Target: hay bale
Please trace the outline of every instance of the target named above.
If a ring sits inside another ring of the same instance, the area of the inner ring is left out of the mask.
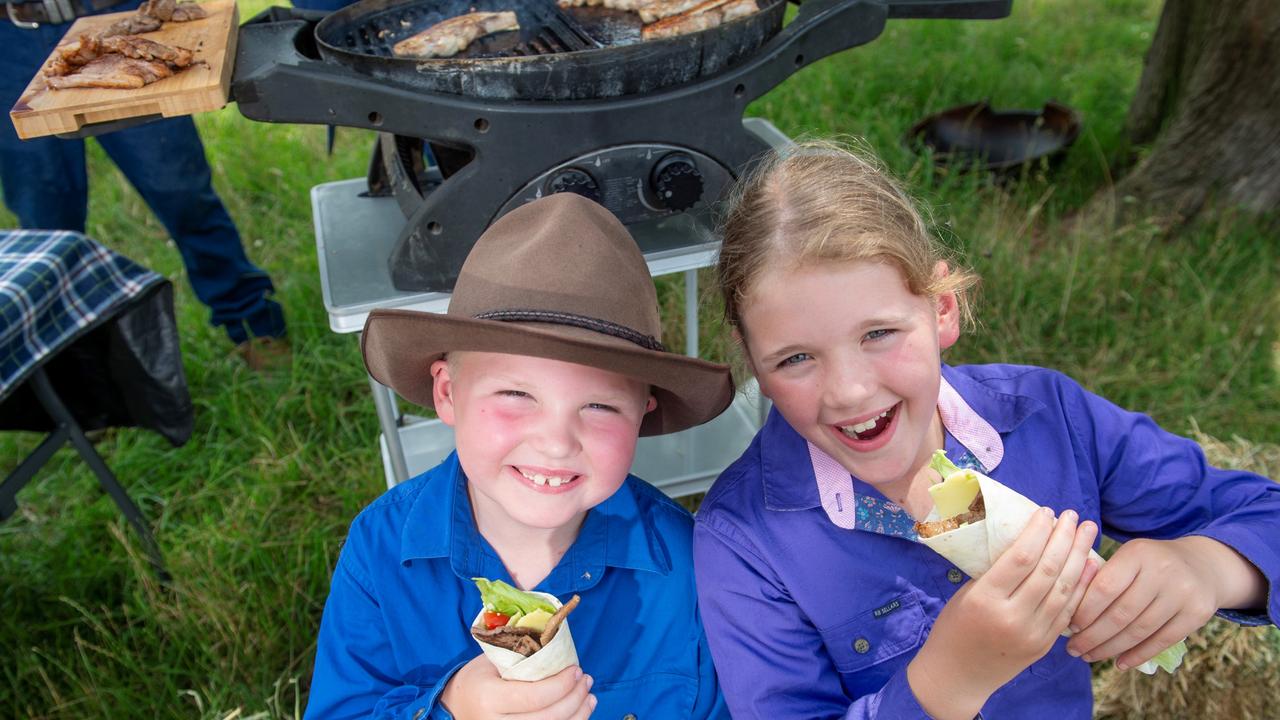
[[[1094,672],[1095,720],[1135,720],[1141,718],[1156,718],[1208,720],[1266,720],[1277,717],[1276,708],[1280,708],[1280,675],[1275,667],[1280,652],[1280,631],[1273,627],[1247,628],[1216,618],[1186,640],[1189,651],[1181,668],[1173,675],[1160,672],[1151,677],[1134,671],[1118,672],[1110,662],[1098,666]],[[1246,469],[1273,478],[1280,477],[1280,446],[1250,443],[1237,437],[1227,443],[1205,435],[1192,422],[1192,435],[1203,447],[1210,461],[1217,466]]]

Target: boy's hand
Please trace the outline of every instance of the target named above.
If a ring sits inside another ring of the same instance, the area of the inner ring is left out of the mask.
[[[441,702],[457,720],[488,720],[495,718],[514,720],[586,720],[596,705],[596,698],[588,693],[593,678],[584,674],[578,666],[571,666],[548,678],[537,682],[510,681],[502,679],[493,664],[482,654],[473,659],[457,671],[446,685],[441,695]]]
[[[1210,538],[1192,536],[1167,541],[1136,539],[1122,545],[1093,579],[1072,619],[1073,635],[1067,649],[1092,663],[1119,655],[1116,666],[1123,670],[1141,664],[1204,625],[1220,607],[1245,608],[1260,606],[1266,587],[1257,569],[1234,550]]]
[[[1046,654],[1064,631],[1097,567],[1087,558],[1098,528],[1090,521],[1077,526],[1077,514],[1068,510],[1055,522],[1049,509],[1040,509],[1012,545],[982,577],[965,585],[944,607],[918,656],[908,665],[908,680],[922,707],[935,718],[974,718],[991,694]]]

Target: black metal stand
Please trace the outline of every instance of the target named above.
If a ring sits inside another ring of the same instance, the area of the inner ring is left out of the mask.
[[[15,494],[25,486],[58,449],[68,442],[75,448],[141,538],[153,568],[161,582],[167,583],[171,581],[158,545],[139,509],[86,437],[78,424],[58,396],[43,368],[37,368],[30,378],[34,393],[57,426],[25,460],[0,483],[0,522],[7,519],[17,510]]]

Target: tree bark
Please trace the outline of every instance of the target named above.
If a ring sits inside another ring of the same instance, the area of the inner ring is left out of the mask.
[[[1193,215],[1208,203],[1239,206],[1262,213],[1280,206],[1280,3],[1275,0],[1166,0],[1128,119],[1129,139],[1136,145],[1152,144],[1149,152],[1115,188],[1118,198],[1133,198],[1139,206],[1164,209],[1181,218]]]

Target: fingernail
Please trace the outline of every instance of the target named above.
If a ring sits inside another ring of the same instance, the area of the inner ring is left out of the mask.
[[[581,667],[575,667],[574,674],[575,680],[579,679],[583,676],[583,672]]]
[[[1129,669],[1129,665],[1125,662],[1117,661],[1116,666],[1117,669],[1123,671]]]
[[[1077,634],[1081,631],[1080,630],[1077,626],[1073,625],[1070,625],[1068,629],[1073,635]]]
[[[1065,510],[1060,518],[1074,522],[1077,517],[1075,511],[1071,510]]]
[[[591,708],[594,708],[597,704],[598,701],[595,695],[588,695],[588,702]]]
[[[1043,506],[1038,510],[1041,514],[1049,517],[1053,517],[1053,511],[1050,507]]]
[[[1092,662],[1094,661],[1094,657],[1091,653],[1089,654],[1084,654],[1081,658],[1087,662]]]
[[[1081,656],[1079,651],[1068,646],[1067,649],[1067,653],[1071,656],[1077,658]]]
[[[588,689],[592,686],[594,682],[594,678],[588,675],[587,677],[586,675],[586,685]]]

